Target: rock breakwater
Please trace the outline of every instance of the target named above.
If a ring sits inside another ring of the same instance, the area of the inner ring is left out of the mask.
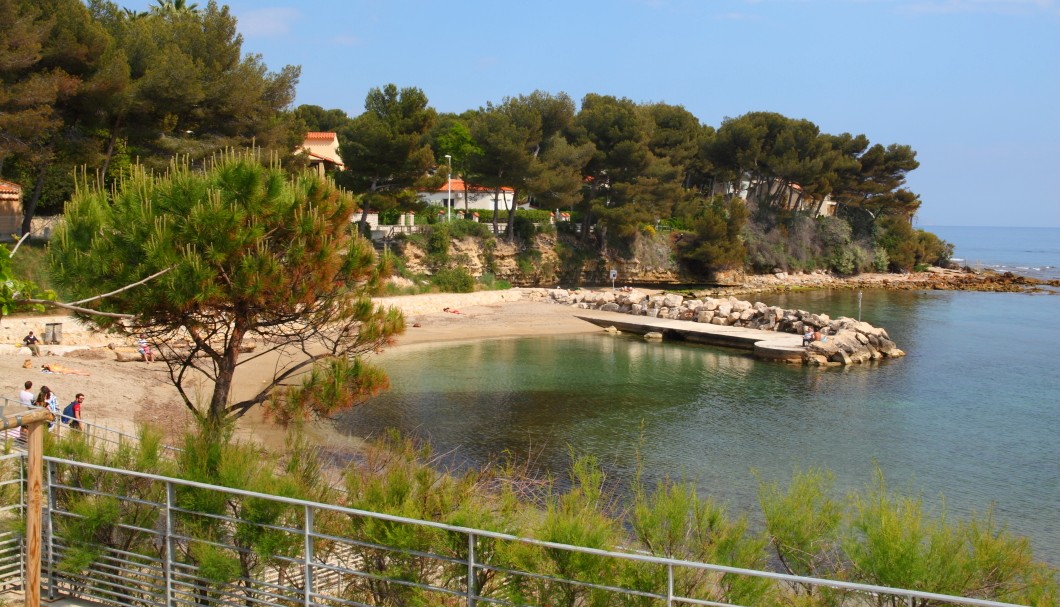
[[[758,331],[802,335],[808,328],[820,334],[823,339],[809,343],[806,347],[793,349],[794,355],[782,359],[817,366],[847,365],[901,356],[905,354],[890,338],[885,329],[847,317],[831,318],[827,315],[752,302],[730,297],[687,297],[673,293],[650,293],[634,289],[627,290],[535,289],[527,290],[526,297],[585,309],[662,319],[693,322],[721,327],[739,327]]]

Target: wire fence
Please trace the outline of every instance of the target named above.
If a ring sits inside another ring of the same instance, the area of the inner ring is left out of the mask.
[[[442,524],[46,457],[42,595],[52,600],[65,596],[85,598],[109,604],[158,607],[189,606],[396,606],[402,605],[476,606],[480,605],[653,606],[795,604],[800,595],[815,594],[835,606],[964,605],[1003,607],[1006,603],[757,571],[612,550],[577,547],[481,529]],[[0,516],[16,520],[22,515],[24,473],[21,454],[0,457],[0,489],[6,498]],[[0,589],[17,586],[21,579],[21,542],[16,533],[0,535]]]

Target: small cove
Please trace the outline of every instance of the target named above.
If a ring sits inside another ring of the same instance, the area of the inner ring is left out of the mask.
[[[640,457],[648,484],[666,475],[694,481],[701,492],[727,503],[734,512],[757,511],[755,469],[765,478],[788,479],[794,467],[823,466],[834,471],[841,491],[865,485],[877,461],[893,486],[922,492],[929,504],[945,493],[948,512],[957,516],[991,507],[1013,531],[1031,537],[1040,558],[1060,564],[1060,442],[1055,439],[1060,422],[1054,353],[1060,334],[1054,322],[1060,310],[1060,296],[953,292],[866,291],[862,303],[862,318],[886,329],[909,357],[868,366],[823,370],[756,362],[743,352],[671,343],[650,344],[629,336],[589,335],[423,345],[394,350],[379,358],[394,382],[392,391],[339,417],[340,427],[357,436],[377,435],[389,426],[428,440],[457,467],[485,465],[507,451],[532,460],[538,472],[564,475],[571,451],[597,456],[619,494],[627,489]],[[758,297],[765,303],[841,315],[858,316],[855,291],[815,291]]]

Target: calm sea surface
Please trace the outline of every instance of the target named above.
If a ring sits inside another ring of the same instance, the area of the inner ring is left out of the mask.
[[[482,466],[507,451],[533,458],[534,468],[564,476],[570,452],[597,455],[619,495],[627,489],[640,457],[648,483],[667,476],[695,481],[703,494],[711,495],[758,521],[755,470],[764,478],[787,480],[795,467],[826,467],[835,473],[840,491],[868,484],[875,461],[893,486],[924,494],[926,503],[937,506],[942,493],[951,517],[991,508],[1014,532],[1031,537],[1038,557],[1060,566],[1060,327],[1060,295],[994,293],[865,291],[861,318],[886,329],[909,356],[880,364],[823,370],[756,362],[739,351],[671,343],[649,344],[637,338],[597,335],[498,340],[452,345],[425,345],[389,352],[378,359],[392,376],[393,391],[341,416],[340,425],[358,436],[377,435],[389,426],[427,439],[456,466]],[[841,315],[857,316],[856,294],[849,291],[822,291],[760,298],[767,303]]]
[[[998,228],[925,226],[924,229],[955,245],[954,257],[962,264],[975,268],[979,267],[1044,279],[1060,279],[1060,228]]]

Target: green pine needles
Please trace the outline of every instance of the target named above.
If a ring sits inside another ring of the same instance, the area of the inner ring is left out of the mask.
[[[133,337],[143,335],[169,367],[171,377],[187,407],[216,427],[263,403],[281,412],[283,420],[326,414],[386,385],[366,364],[330,365],[338,397],[324,409],[291,412],[281,386],[306,373],[320,361],[343,359],[351,363],[366,352],[380,348],[405,327],[400,312],[374,307],[369,297],[377,290],[382,273],[371,244],[349,229],[355,205],[351,197],[328,181],[308,172],[291,178],[273,162],[263,162],[257,150],[231,151],[216,155],[201,171],[175,160],[166,174],[154,174],[138,166],[111,191],[81,179],[51,246],[51,266],[57,283],[69,294],[111,316],[85,315],[84,319],[98,328]],[[250,358],[273,357],[276,371],[257,393],[233,403],[231,397],[235,372]],[[209,400],[200,404],[191,397],[191,380],[199,377],[213,384]],[[253,357],[240,356],[253,347]]]

